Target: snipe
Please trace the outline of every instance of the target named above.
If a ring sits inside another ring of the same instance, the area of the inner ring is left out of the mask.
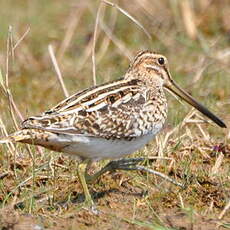
[[[126,160],[114,161],[93,176],[87,175],[87,170],[91,162],[107,158],[121,158],[138,150],[151,140],[162,128],[165,122],[167,115],[167,103],[163,88],[165,88],[184,100],[212,120],[222,128],[227,127],[222,121],[178,86],[173,80],[170,74],[166,57],[149,51],[145,51],[139,53],[135,58],[123,78],[118,80],[86,89],[75,94],[66,99],[51,109],[38,116],[31,117],[24,121],[20,130],[1,140],[0,143],[5,143],[11,141],[39,145],[52,150],[75,156],[81,160],[78,166],[78,175],[84,191],[86,206],[94,208],[94,203],[89,192],[86,182],[95,180],[99,176],[112,168],[124,168],[125,170],[126,165],[135,164],[135,160]]]

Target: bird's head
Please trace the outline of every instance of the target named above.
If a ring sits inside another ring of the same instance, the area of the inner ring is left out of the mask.
[[[127,78],[136,78],[142,81],[147,85],[152,86],[162,87],[179,97],[191,105],[202,113],[208,117],[221,127],[226,129],[226,126],[223,121],[222,121],[205,107],[197,101],[185,91],[180,87],[177,84],[173,79],[170,73],[169,68],[168,61],[166,57],[160,54],[154,52],[148,51],[142,51],[137,54],[132,63],[131,63],[126,75]]]

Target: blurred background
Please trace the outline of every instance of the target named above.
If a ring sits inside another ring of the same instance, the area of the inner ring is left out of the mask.
[[[164,54],[168,59],[171,73],[176,82],[221,118],[230,128],[230,0],[114,0],[110,2],[95,0],[60,0],[56,1],[38,0],[0,0],[0,11],[0,136],[4,136],[16,129],[23,118],[38,114],[52,107],[65,97],[47,47],[52,46],[66,88],[69,95],[94,84],[92,55],[95,57],[96,75],[96,83],[98,84],[122,77],[127,69],[131,60],[140,50],[147,49]],[[148,229],[170,229],[168,228],[155,228],[155,223],[168,223],[169,217],[160,220],[159,216],[168,212],[173,224],[180,222],[175,229],[193,229],[194,220],[197,219],[197,229],[214,229],[216,221],[204,221],[204,218],[221,219],[227,212],[225,208],[229,205],[229,184],[230,130],[220,128],[213,124],[201,124],[196,121],[202,119],[188,106],[184,106],[169,95],[169,114],[165,130],[148,146],[138,156],[163,158],[157,160],[149,166],[175,179],[188,184],[187,188],[183,190],[159,178],[139,173],[118,172],[103,176],[92,188],[97,204],[103,211],[100,216],[95,217],[84,211],[76,214],[76,206],[82,201],[81,188],[76,178],[76,161],[72,161],[59,154],[50,154],[50,151],[22,145],[2,146],[0,154],[0,205],[16,203],[15,207],[23,213],[34,213],[43,216],[49,227],[51,221],[57,228],[50,229],[67,229],[65,219],[52,219],[57,215],[75,217],[67,224],[74,226],[80,223],[83,229],[121,229],[139,229],[144,226]],[[69,201],[68,208],[56,205],[65,200]],[[181,214],[174,217],[178,210],[184,212],[187,222],[183,220]],[[2,212],[0,208],[0,229]],[[148,224],[153,220],[157,219],[152,225]],[[230,217],[226,215],[226,221]],[[73,198],[74,202],[69,202]]]
[[[97,84],[121,77],[125,72],[131,59],[139,50],[148,49],[164,54],[168,59],[173,77],[184,87],[197,98],[223,117],[227,107],[230,112],[229,103],[230,93],[228,88],[230,84],[229,70],[230,64],[230,7],[229,0],[214,1],[210,0],[166,0],[162,1],[152,0],[138,0],[128,1],[112,1],[134,18],[150,33],[151,39],[146,35],[142,29],[117,8],[103,2],[100,8],[95,51]],[[17,45],[15,49],[9,50],[9,65],[8,69],[9,85],[16,104],[24,117],[45,110],[56,103],[64,97],[53,67],[48,50],[48,44],[52,45],[67,88],[70,94],[93,84],[92,63],[92,53],[96,18],[100,1],[89,1],[71,0],[67,1],[25,0],[16,1],[12,0],[1,0],[0,5],[0,65],[3,77],[6,73],[7,39],[11,41],[9,46]],[[1,110],[6,102],[6,98],[1,95],[0,102]],[[182,113],[173,115],[180,120],[185,115]],[[1,114],[5,120],[5,114]]]

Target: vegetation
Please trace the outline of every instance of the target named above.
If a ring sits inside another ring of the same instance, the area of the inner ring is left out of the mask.
[[[230,65],[230,26],[229,21],[230,9],[229,0],[214,1],[204,0],[167,0],[161,1],[153,0],[113,1],[114,5],[104,2],[90,0],[84,1],[53,1],[1,0],[0,5],[0,67],[1,71],[0,80],[0,135],[4,136],[16,130],[23,119],[31,115],[39,114],[53,106],[69,94],[92,85],[95,79],[98,84],[121,77],[126,70],[131,59],[139,50],[148,49],[164,54],[168,59],[173,78],[186,90],[220,117],[230,126],[230,79],[229,75]],[[79,208],[84,197],[76,175],[76,167],[77,161],[42,148],[20,144],[0,145],[0,229],[158,229],[230,229],[230,198],[230,129],[221,129],[203,117],[189,106],[184,106],[169,95],[169,112],[167,124],[159,136],[142,150],[133,155],[146,157],[145,165],[164,174],[185,185],[183,189],[158,177],[147,173],[117,171],[103,176],[91,187],[91,191],[101,213],[97,216]],[[53,49],[57,62],[62,74],[59,79],[50,56]],[[99,162],[92,166],[92,172],[96,171],[107,162]],[[92,57],[96,59],[96,79],[93,76]],[[64,84],[59,80],[63,78]]]

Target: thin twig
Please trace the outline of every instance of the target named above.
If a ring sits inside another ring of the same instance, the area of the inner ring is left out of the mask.
[[[85,47],[84,50],[84,54],[80,56],[82,57],[79,58],[78,65],[76,67],[76,74],[78,73],[84,68],[85,64],[90,56],[92,52],[91,53],[92,49],[93,37],[91,37],[88,43]]]
[[[130,51],[126,48],[125,44],[114,35],[110,29],[103,21],[104,20],[100,20],[100,25],[102,29],[111,40],[119,49],[122,52],[120,53],[124,55],[130,60],[134,59],[133,58],[133,56]]]
[[[18,125],[16,120],[14,112],[18,112],[17,108],[15,111],[16,106],[13,99],[12,95],[9,88],[9,72],[10,54],[13,59],[13,54],[12,56],[13,51],[13,47],[12,42],[13,44],[12,31],[12,26],[9,26],[8,33],[7,42],[6,65],[5,83],[5,87],[4,87],[6,91],[6,94],[8,98],[10,110],[11,117],[13,121],[15,127],[18,129]]]
[[[7,143],[6,142],[7,147],[12,155],[13,156],[16,150],[16,149],[13,143],[11,142]],[[5,126],[0,116],[0,127],[2,131],[2,133],[5,135],[3,136],[8,136],[8,134]]]
[[[133,56],[131,52],[128,50],[123,42],[115,36],[109,26],[108,27],[100,17],[99,20],[99,24],[101,28],[109,38],[118,48],[121,52],[120,52],[121,54],[126,56],[129,60],[132,60]],[[92,7],[89,6],[89,9],[94,16],[94,11]],[[100,32],[99,30],[98,32]]]
[[[98,27],[100,14],[101,14],[102,7],[102,3],[101,2],[98,8],[96,18],[94,30],[93,40],[92,53],[92,65],[93,69],[92,67],[93,73],[93,84],[96,85],[96,68],[95,53],[96,42],[97,36]]]
[[[12,31],[12,26],[9,26],[8,31],[7,44],[6,59],[6,67],[5,82],[6,88],[8,88],[9,84],[9,79],[8,81],[9,74],[8,76],[9,72],[9,60],[10,52],[9,54],[10,50],[10,35]]]
[[[218,219],[222,219],[225,214],[230,208],[230,199],[227,204],[222,211],[218,217]]]
[[[66,96],[64,97],[69,97],[69,94],[65,86],[61,72],[59,67],[55,56],[54,53],[53,49],[51,44],[47,46],[49,47],[48,48],[50,56],[56,72],[57,74],[58,79],[61,86],[64,94]]]
[[[184,185],[178,182],[177,182],[164,174],[159,172],[152,169],[146,168],[147,167],[137,165],[135,170],[137,170],[147,172],[163,178],[164,179],[180,187],[184,188]],[[132,170],[132,168],[129,169]]]
[[[220,169],[221,165],[223,162],[224,158],[224,154],[222,152],[220,153],[219,153],[218,157],[215,162],[214,166],[212,168],[210,173],[212,177],[213,176],[214,176],[218,174],[218,170]]]
[[[185,1],[180,1],[180,4],[182,17],[184,24],[187,35],[193,40],[197,38],[197,29],[195,21],[195,15],[191,6],[191,4],[189,0],[183,0]]]
[[[30,30],[30,27],[28,27],[28,28],[18,41],[16,43],[13,47],[13,50],[15,50],[25,37],[26,37]]]
[[[111,40],[108,36],[104,36],[104,38],[102,42],[101,43],[100,48],[97,54],[97,64],[102,60],[105,54],[109,47],[109,45],[111,41]],[[117,18],[117,12],[118,12],[115,8],[111,13],[111,18],[110,22],[111,21],[109,25],[111,32],[113,32],[116,22]]]
[[[139,21],[132,16],[126,11],[120,7],[118,5],[106,0],[102,0],[103,3],[104,1],[104,3],[116,8],[117,9],[122,13],[128,17],[130,19],[142,29],[149,39],[151,39],[151,35],[149,33]]]
[[[13,27],[10,27],[9,35],[10,43],[10,51],[9,49],[12,61],[13,65],[14,64],[15,54],[14,56],[14,51],[13,46],[14,48],[13,32]]]
[[[10,25],[9,29],[9,33],[10,39],[8,36],[7,43],[7,50],[6,65],[5,84],[2,80],[2,87],[7,96],[9,102],[11,118],[12,118],[15,128],[19,130],[18,123],[15,117],[15,112],[21,121],[25,120],[22,114],[18,108],[15,102],[12,94],[9,87],[9,80],[8,82],[9,74],[9,55],[11,54],[13,60],[14,56],[13,53],[15,52],[14,51],[21,43],[29,31],[29,29],[23,34],[21,38],[19,38],[17,43],[14,46],[13,43],[12,28]],[[14,157],[16,160],[16,155],[18,155],[18,153],[16,149],[12,143],[10,145],[12,149],[13,147],[13,152],[11,148],[11,151],[9,151],[14,153]],[[29,146],[26,148],[29,153],[30,156],[32,156],[32,153],[30,148]],[[42,149],[40,147],[36,147],[37,150],[41,153],[43,153]],[[5,134],[7,137],[7,133],[5,130]]]
[[[24,120],[23,116],[17,107],[14,101],[13,97],[9,88],[8,87],[7,92],[8,98],[10,107],[10,111],[12,119],[17,130],[19,129],[17,121],[15,117],[15,113],[14,113],[15,111],[17,115],[20,119],[22,121]]]
[[[85,6],[82,7],[76,9],[78,10],[74,9],[74,10],[71,14],[67,21],[68,25],[63,39],[60,46],[59,50],[57,52],[57,60],[60,62],[64,54],[70,45],[75,32],[75,30],[77,27],[77,26],[79,23],[84,11],[85,11]]]

